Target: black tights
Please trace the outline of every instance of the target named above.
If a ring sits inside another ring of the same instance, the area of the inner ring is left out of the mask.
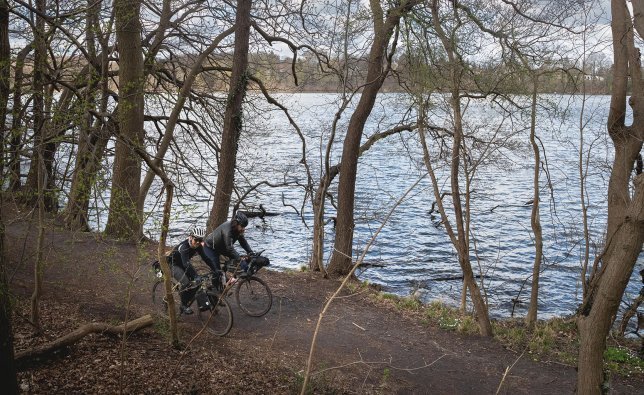
[[[182,305],[188,306],[190,302],[194,296],[198,288],[185,289],[191,284],[189,283],[195,278],[197,274],[193,267],[189,266],[185,271],[183,267],[176,265],[172,265],[172,273],[174,278],[181,284],[181,288],[179,291]]]

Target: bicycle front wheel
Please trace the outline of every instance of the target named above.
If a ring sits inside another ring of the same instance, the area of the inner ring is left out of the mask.
[[[219,298],[218,294],[211,292],[207,293],[210,303],[210,309],[202,311],[200,308],[198,315],[200,320],[207,328],[210,332],[218,336],[225,336],[231,330],[233,323],[233,315],[232,310],[225,298]]]
[[[240,280],[237,287],[236,286],[235,295],[236,301],[240,309],[247,315],[255,317],[260,317],[266,314],[270,309],[272,305],[272,292],[266,283],[258,277],[251,276]]]
[[[164,280],[160,279],[153,284],[152,291],[152,300],[155,307],[156,312],[163,315],[168,316],[168,309],[167,296],[166,296]],[[173,292],[175,311],[177,315],[179,314],[180,298],[178,292]],[[173,281],[173,290],[176,289],[176,285]]]

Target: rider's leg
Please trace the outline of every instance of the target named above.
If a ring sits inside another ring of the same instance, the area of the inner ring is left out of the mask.
[[[220,261],[220,254],[216,251],[208,246],[204,246],[204,252],[208,257],[211,261],[215,263],[214,267],[206,262],[213,273],[213,279],[212,284],[215,289],[219,289],[224,284],[219,284],[221,276]]]
[[[181,302],[182,308],[185,310],[189,310],[189,304],[191,300],[196,289],[187,289],[190,284],[190,280],[187,275],[183,268],[177,265],[172,265],[172,273],[174,278],[180,283],[181,287],[179,291]]]
[[[220,258],[220,254],[216,251],[208,246],[204,246],[204,252],[207,257],[215,264],[214,266],[209,263],[211,262],[206,262],[206,263],[214,274],[219,274],[220,270],[219,266]]]

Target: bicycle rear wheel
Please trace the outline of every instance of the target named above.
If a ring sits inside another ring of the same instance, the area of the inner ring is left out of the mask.
[[[207,294],[209,299],[211,308],[208,310],[203,311],[198,308],[198,315],[200,320],[207,328],[210,332],[218,336],[225,336],[231,330],[233,323],[233,315],[232,310],[225,298],[219,298],[218,294],[209,291]]]
[[[258,277],[251,276],[249,277],[240,279],[238,285],[235,290],[235,296],[237,304],[244,313],[250,316],[256,317],[260,317],[266,314],[270,309],[272,305],[272,292],[266,283]]]
[[[166,297],[164,280],[160,279],[155,282],[152,288],[152,300],[155,307],[156,312],[162,315],[168,316],[168,310],[167,297]],[[172,282],[173,296],[175,308],[175,313],[178,315],[180,311],[179,309],[180,305],[180,297],[177,291],[177,285],[173,280]]]

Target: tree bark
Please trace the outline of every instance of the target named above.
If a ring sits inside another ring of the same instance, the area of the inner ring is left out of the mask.
[[[404,0],[395,2],[395,6],[388,10],[384,20],[383,11],[377,0],[371,0],[370,4],[372,9],[374,25],[374,39],[372,43],[369,57],[366,83],[356,108],[350,119],[343,146],[338,188],[338,204],[334,250],[328,269],[329,275],[336,277],[348,274],[352,267],[352,247],[354,224],[355,187],[360,144],[366,121],[372,110],[378,93],[389,71],[388,65],[385,68],[386,50],[390,40],[402,16],[406,14],[419,1],[413,0]]]
[[[9,190],[16,192],[20,189],[21,185],[20,153],[22,148],[22,137],[24,133],[22,122],[24,111],[22,100],[22,87],[24,79],[24,73],[25,59],[34,46],[32,42],[18,53],[15,59],[15,65],[13,93],[12,122],[9,145],[10,149],[9,156],[9,172],[8,176],[9,182]]]
[[[28,179],[24,187],[24,200],[29,203],[33,204],[38,202],[38,187],[40,180],[36,177],[45,175],[40,170],[40,160],[43,154],[43,147],[45,140],[47,134],[45,128],[46,121],[45,116],[45,79],[47,56],[45,24],[45,20],[43,16],[46,10],[46,0],[36,0],[36,7],[37,10],[34,34],[34,52],[32,85],[33,87],[33,121],[34,144],[31,162],[31,167],[30,171],[31,175]]]
[[[313,205],[314,221],[312,257],[309,266],[312,271],[325,271],[323,264],[324,228],[326,224],[324,220],[325,205],[325,196],[331,183],[339,173],[341,162],[332,166],[326,165],[325,173],[321,178],[319,186],[313,199]],[[404,131],[412,131],[418,126],[413,124],[409,125],[403,124],[379,133],[373,134],[360,148],[358,154],[358,158],[366,152],[378,141],[394,134],[400,133]],[[331,155],[327,152],[327,158]]]
[[[534,235],[535,249],[535,256],[533,266],[530,303],[526,319],[526,323],[528,328],[532,329],[536,322],[538,314],[538,304],[539,284],[540,270],[543,253],[543,241],[539,210],[540,188],[539,182],[540,176],[540,154],[539,147],[536,141],[536,124],[537,98],[538,78],[535,74],[533,82],[533,89],[531,115],[531,121],[530,142],[532,146],[534,155],[533,184],[533,202],[531,216],[531,227]]]
[[[329,173],[326,173],[322,176],[312,204],[314,219],[313,229],[312,252],[311,260],[309,264],[310,269],[314,271],[325,271],[323,262],[324,234],[325,222],[324,224],[325,202],[325,197],[331,182],[337,175],[339,171],[339,167],[338,165],[329,168]]]
[[[11,64],[9,34],[9,8],[6,0],[0,0],[0,133],[2,133],[2,146],[0,149],[0,175],[5,175],[5,148],[6,124],[7,108],[10,91],[10,68]]]
[[[18,394],[18,387],[14,355],[12,321],[12,312],[10,296],[6,273],[5,238],[5,230],[3,214],[4,199],[2,190],[0,190],[0,367],[0,381],[3,385],[4,389],[9,395]],[[10,64],[11,64],[9,34],[9,6],[7,0],[0,0],[0,138],[0,174],[4,174],[4,169],[6,138],[7,134],[5,124],[9,92]]]
[[[641,76],[639,51],[634,45],[633,23],[625,0],[612,0],[611,5],[612,18],[611,22],[614,58],[614,79],[607,128],[614,145],[615,153],[608,188],[608,214],[605,246],[591,274],[590,284],[578,315],[578,324],[580,336],[577,388],[579,394],[601,394],[604,380],[603,371],[603,354],[606,344],[606,339],[618,309],[623,294],[644,241],[644,174],[637,175],[634,180],[634,191],[629,186],[633,165],[641,149],[644,135],[644,86]],[[625,126],[627,94],[629,75],[633,93],[628,101],[633,110],[633,122],[631,126]],[[642,36],[637,17],[644,11],[644,2],[638,0],[632,2],[636,17],[635,27]]]
[[[40,331],[40,317],[39,306],[42,283],[43,265],[44,222],[45,199],[42,195],[47,180],[44,169],[44,141],[46,134],[44,108],[44,77],[46,65],[45,21],[43,16],[46,8],[46,0],[37,0],[36,7],[39,12],[36,17],[36,46],[34,58],[33,84],[34,88],[33,108],[34,114],[34,146],[31,164],[36,184],[35,188],[28,183],[25,187],[27,193],[26,200],[37,203],[38,227],[38,235],[36,245],[36,260],[34,264],[34,288],[31,296],[30,321],[37,331]]]
[[[107,113],[110,94],[109,81],[109,57],[110,47],[109,40],[111,28],[107,28],[106,34],[95,34],[100,31],[100,4],[92,0],[88,0],[87,23],[93,33],[87,32],[87,50],[92,66],[88,64],[85,68],[89,77],[87,82],[86,105],[86,115],[84,124],[80,131],[75,165],[67,204],[63,217],[67,228],[75,230],[89,230],[88,219],[88,214],[90,198],[102,160],[105,154],[105,149],[111,136],[118,134],[118,125],[116,121],[119,113],[118,104],[106,122],[99,119],[92,121],[91,109],[97,108],[99,114]],[[97,95],[94,91],[95,86],[100,86],[100,99],[96,105],[93,98]],[[97,54],[96,41],[100,44],[100,53]],[[100,70],[100,75],[96,74],[96,69]]]
[[[116,34],[119,56],[119,115],[118,120],[120,132],[128,142],[139,147],[143,146],[144,105],[143,90],[144,83],[143,72],[143,57],[141,39],[141,25],[140,18],[141,0],[114,0]],[[142,213],[137,206],[140,187],[141,169],[141,160],[134,150],[119,139],[116,144],[108,221],[106,226],[105,233],[118,238],[136,241],[141,238]]]
[[[112,132],[118,128],[118,124],[114,120],[114,116],[118,116],[118,109],[115,109],[113,116],[104,125],[98,125],[91,130],[89,134],[82,136],[78,149],[74,173],[72,180],[68,202],[64,212],[65,226],[69,229],[85,231],[89,230],[88,219],[88,214],[91,192],[95,182],[110,136],[118,134],[118,132]]]
[[[252,0],[237,0],[237,6],[235,28],[235,36],[233,62],[222,136],[221,147],[221,153],[213,205],[209,216],[208,227],[212,229],[227,220],[233,189],[239,138],[242,130],[242,105],[246,92],[248,78],[247,74],[249,41],[251,21],[250,16]]]

